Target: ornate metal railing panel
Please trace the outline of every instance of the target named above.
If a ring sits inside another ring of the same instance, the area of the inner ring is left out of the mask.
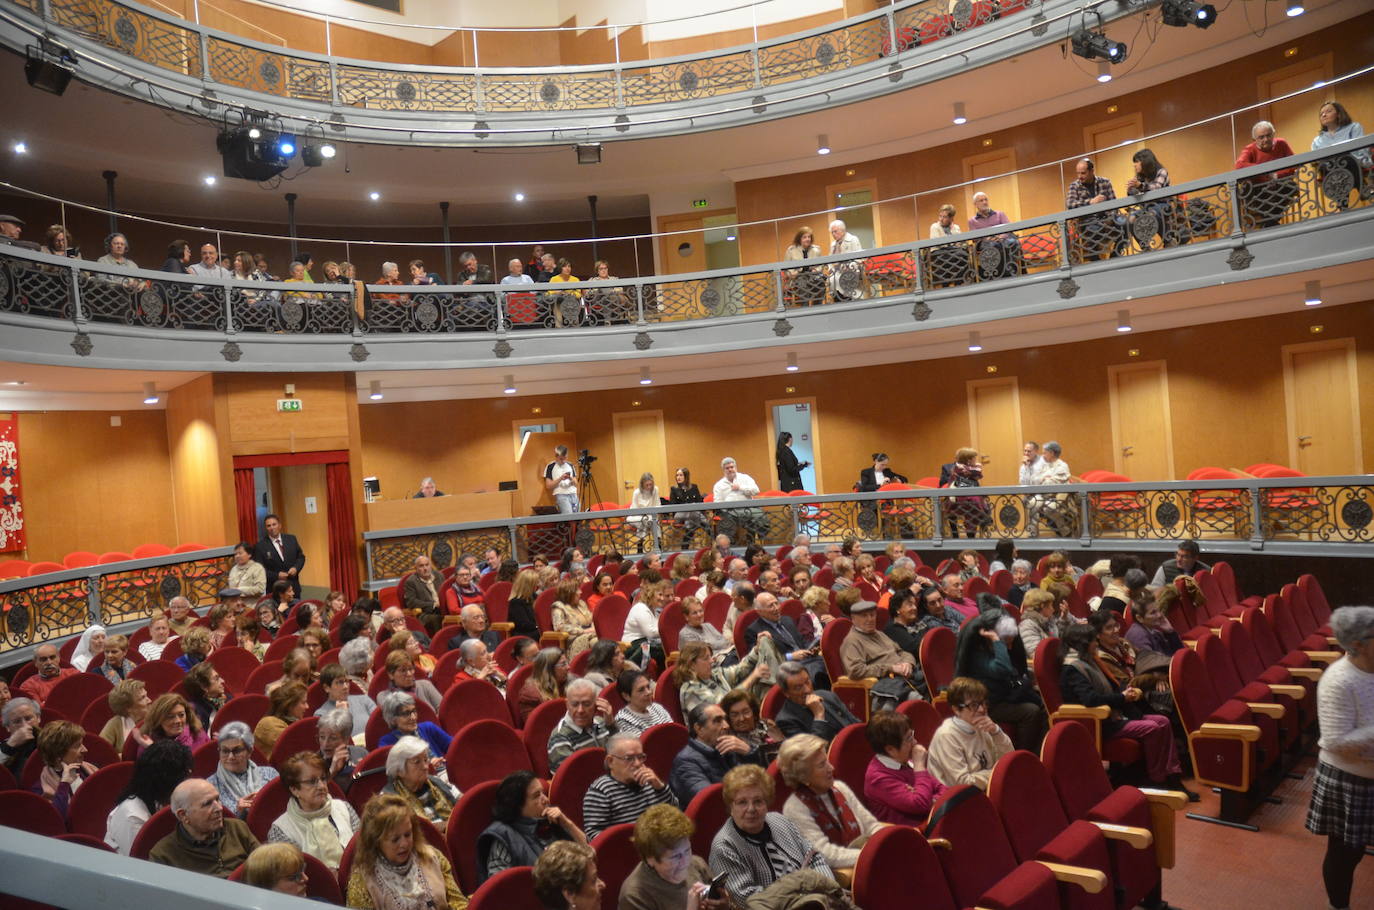
[[[78,634],[93,622],[108,626],[129,621],[147,620],[173,597],[184,594],[195,604],[213,603],[225,585],[233,548],[220,548],[101,565],[0,582],[0,654],[26,650],[55,637]]]
[[[490,545],[524,562],[541,553],[556,561],[565,547],[577,545],[587,553],[613,548],[624,552],[635,549],[634,531],[625,519],[631,515],[655,514],[661,524],[664,550],[707,546],[717,533],[728,533],[737,546],[756,541],[770,547],[786,545],[802,532],[821,544],[852,538],[875,545],[899,539],[914,547],[989,547],[1001,537],[1080,549],[1104,545],[1140,545],[1162,549],[1183,538],[1199,539],[1213,549],[1374,557],[1374,480],[1367,476],[1301,478],[1302,488],[1293,487],[1294,479],[1239,478],[1233,481],[1085,484],[1059,486],[916,489],[837,495],[808,495],[738,502],[541,516],[436,527],[366,532],[370,580],[378,582],[409,572],[417,556],[427,555],[440,567],[451,565],[465,552],[480,552]],[[707,515],[706,528],[688,528],[677,516],[684,512],[701,512]]]
[[[200,38],[195,26],[157,17],[135,8],[102,0],[48,0],[46,7],[52,23],[99,42],[116,51],[161,68],[198,78],[203,75]],[[20,4],[39,12],[43,12],[43,5]]]

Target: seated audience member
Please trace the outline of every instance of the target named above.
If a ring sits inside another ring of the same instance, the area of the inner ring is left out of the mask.
[[[569,289],[556,294],[550,292],[549,296],[555,319],[555,326],[560,327],[571,324],[575,325],[579,321],[581,292]],[[559,283],[580,283],[581,279],[573,274],[573,266],[567,258],[561,258],[556,261],[553,273],[547,273],[541,269],[540,282]]]
[[[1075,587],[1077,579],[1082,573],[1077,567],[1072,566],[1066,553],[1060,549],[1051,553],[1045,560],[1045,574],[1038,587],[1048,590],[1052,584],[1065,584],[1071,588]]]
[[[175,636],[184,635],[194,624],[197,618],[192,610],[190,602],[186,597],[180,595],[168,601],[166,615],[172,631]]]
[[[811,733],[829,741],[844,727],[860,721],[833,692],[826,690],[815,692],[809,675],[800,663],[784,662],[778,669],[778,683],[785,697],[777,718],[778,726],[784,735],[789,737],[801,733]]]
[[[1250,178],[1238,184],[1238,194],[1244,206],[1248,230],[1252,227],[1273,227],[1281,221],[1297,192],[1297,187],[1293,180],[1294,169],[1288,168]],[[1277,137],[1274,125],[1270,121],[1260,120],[1252,128],[1252,141],[1243,148],[1235,163],[1237,170],[1291,156],[1295,153],[1285,139]]]
[[[943,204],[938,208],[937,220],[930,225],[929,234],[930,239],[939,239],[961,233],[961,227],[953,221],[957,210],[952,204]]]
[[[649,808],[635,823],[633,842],[642,860],[624,881],[620,889],[619,908],[630,910],[729,910],[729,898],[723,895],[715,898],[709,897],[711,875],[704,859],[692,855],[691,838],[695,830],[694,823],[679,809],[670,805],[657,805]]]
[[[402,599],[407,608],[419,611],[419,619],[431,636],[438,631],[443,622],[443,611],[438,592],[443,583],[443,577],[435,571],[429,558],[423,554],[415,558],[412,572],[406,577]]]
[[[21,778],[24,766],[37,747],[36,739],[41,721],[41,706],[31,698],[15,697],[6,702],[0,714],[0,720],[8,734],[5,740],[0,743],[0,758],[17,780]]]
[[[556,598],[552,608],[552,619],[555,631],[565,633],[568,637],[564,648],[570,659],[591,647],[597,638],[591,609],[581,600],[578,583],[568,578],[558,584]]]
[[[480,834],[476,843],[477,866],[479,883],[506,869],[518,866],[533,866],[544,851],[552,844],[559,841],[569,841],[586,845],[586,835],[558,807],[551,805],[539,779],[531,771],[521,770],[506,776],[496,788],[491,811],[492,821]]]
[[[1033,589],[1025,593],[1021,607],[1022,620],[1017,627],[1027,659],[1033,660],[1040,643],[1049,638],[1059,638],[1063,630],[1056,616],[1054,594],[1040,589]]]
[[[538,573],[531,569],[524,569],[519,571],[513,582],[507,606],[507,620],[514,626],[509,634],[513,637],[524,636],[537,642],[540,637],[541,631],[538,627],[533,608],[533,604],[538,594]]]
[[[447,614],[461,616],[464,609],[469,605],[483,606],[485,598],[485,594],[477,583],[480,573],[476,566],[476,557],[466,553],[462,558],[467,562],[462,562],[455,568],[452,579],[452,583],[445,594],[444,608]]]
[[[98,665],[103,658],[104,645],[106,638],[106,630],[102,625],[90,625],[81,635],[69,661],[70,666],[81,672],[86,672],[91,665],[93,660]]]
[[[1012,584],[1006,595],[1006,600],[1019,608],[1022,606],[1022,601],[1025,593],[1038,587],[1031,581],[1032,565],[1028,560],[1017,558],[1011,565]]]
[[[1153,651],[1170,657],[1184,646],[1180,636],[1167,619],[1168,608],[1179,596],[1177,589],[1170,585],[1159,589],[1156,595],[1143,603],[1137,601],[1131,605],[1132,624],[1125,633],[1125,639],[1138,651]]]
[[[765,765],[775,757],[783,737],[774,720],[762,720],[758,703],[750,693],[741,689],[734,689],[722,699],[719,706],[725,711],[728,732],[744,741],[758,756],[758,762]]]
[[[1108,561],[1108,578],[1102,580],[1105,588],[1097,609],[1104,609],[1124,615],[1127,606],[1130,602],[1132,586],[1127,584],[1126,575],[1132,570],[1139,572],[1142,577],[1135,588],[1142,588],[1148,579],[1140,569],[1139,559],[1133,555],[1117,553],[1112,555]]]
[[[411,631],[407,629],[392,635],[388,640],[386,647],[389,652],[396,653],[404,653],[410,660],[418,678],[426,678],[432,673],[437,665],[437,661],[432,655],[425,651]],[[301,638],[304,642],[304,632]]]
[[[925,824],[935,801],[945,788],[928,769],[927,750],[917,742],[907,717],[897,711],[877,711],[870,716],[866,729],[866,737],[875,754],[865,772],[864,784],[865,798],[875,817],[883,823],[915,826]]]
[[[574,679],[566,685],[567,713],[548,739],[548,754],[550,774],[554,774],[563,761],[574,752],[587,747],[605,747],[615,729],[609,703],[599,697],[596,685],[585,679]]]
[[[791,618],[782,614],[778,598],[769,592],[760,592],[755,596],[753,606],[759,616],[744,632],[745,647],[753,650],[763,648],[762,658],[772,666],[785,661],[793,661],[801,664],[818,685],[829,686],[823,658],[819,655],[819,645],[804,640],[798,628]],[[761,700],[766,693],[766,688],[762,691],[756,691],[755,695]],[[768,632],[769,639],[763,639],[763,632]]]
[[[842,555],[827,564],[833,575],[833,580],[831,586],[832,590],[838,592],[842,591],[853,586],[855,582],[855,568],[853,559],[847,556]]]
[[[664,608],[671,598],[671,586],[666,580],[652,583],[646,582],[641,585],[636,602],[627,616],[620,640],[629,642],[631,657],[637,665],[646,666],[651,658],[663,663],[665,656],[658,631],[658,622]]]
[[[379,630],[377,638],[378,642],[385,642],[393,635],[408,630],[419,642],[422,648],[428,648],[432,642],[429,636],[423,629],[411,628],[407,623],[406,614],[398,607],[390,607],[382,612],[382,630]]]
[[[967,784],[986,790],[995,764],[1001,757],[1015,749],[1009,737],[987,714],[987,689],[980,681],[963,677],[955,677],[947,691],[953,716],[945,719],[932,737],[928,755],[928,768],[945,787]]]
[[[710,785],[721,781],[730,769],[742,763],[764,764],[761,754],[746,741],[729,732],[725,711],[718,704],[704,703],[691,708],[686,717],[690,739],[673,760],[670,778],[670,785],[680,805],[688,805],[696,794]]]
[[[297,599],[297,595],[290,582],[282,579],[273,582],[270,590],[269,599],[274,606],[280,619],[284,621],[291,613]]]
[[[796,624],[801,638],[812,648],[819,642],[825,626],[834,620],[835,616],[831,612],[831,591],[818,585],[811,586],[809,580],[803,583],[807,586],[799,596],[803,609],[800,618]],[[806,569],[797,568],[794,573],[794,580],[801,580]]]
[[[189,704],[182,696],[172,692],[160,696],[150,705],[141,728],[142,737],[134,737],[137,743],[136,754],[140,754],[153,743],[166,739],[178,741],[193,751],[201,745],[209,741],[209,737]]]
[[[33,700],[41,706],[59,681],[82,672],[72,667],[61,667],[58,648],[54,645],[46,643],[41,645],[35,650],[32,662],[37,672],[26,679],[18,687],[17,694]]]
[[[392,745],[404,737],[417,737],[427,744],[433,764],[432,770],[437,773],[441,770],[444,759],[451,744],[451,736],[437,724],[430,721],[419,721],[415,699],[407,693],[396,691],[383,691],[378,698],[380,711],[389,731],[378,740],[379,748]]]
[[[570,665],[568,658],[558,647],[542,648],[533,660],[533,668],[518,696],[518,703],[520,718],[522,723],[532,710],[543,702],[564,697],[564,688],[568,681]]]
[[[428,273],[425,265],[422,260],[414,259],[409,262],[408,266],[411,278],[409,283],[413,285],[435,285],[439,283],[436,276]]]
[[[917,684],[921,691],[925,691],[925,682],[919,659],[919,643],[924,631],[919,626],[919,595],[907,587],[892,592],[888,602],[890,621],[883,633],[900,649],[913,666],[912,678]]]
[[[372,664],[376,646],[368,637],[356,637],[343,645],[339,654],[339,663],[346,673],[350,682],[367,692],[373,678]],[[344,625],[348,624],[349,619],[345,619]]]
[[[106,696],[113,715],[101,730],[99,735],[114,748],[117,753],[121,752],[129,736],[142,724],[151,703],[145,684],[142,680],[126,679],[117,684]],[[9,725],[7,721],[5,726],[10,729]]]
[[[261,844],[251,853],[243,865],[242,880],[246,884],[267,890],[302,898],[306,898],[309,879],[302,851],[289,842]]]
[[[931,586],[921,587],[916,599],[918,614],[916,640],[918,651],[920,642],[931,629],[938,627],[944,627],[957,634],[965,616],[946,606],[944,595],[939,588]]]
[[[713,663],[718,665],[730,662],[735,655],[733,642],[727,638],[711,624],[705,621],[705,609],[700,599],[694,596],[689,596],[682,599],[679,607],[684,617],[684,624],[679,633],[679,649],[691,641],[705,643],[711,651]]]
[[[640,736],[650,727],[674,722],[666,708],[653,701],[654,684],[643,671],[628,669],[621,673],[616,682],[617,690],[626,703],[614,717],[619,732]]]
[[[527,665],[532,665],[540,650],[538,643],[534,640],[526,637],[516,636],[511,651],[511,655],[516,668]]]
[[[918,687],[921,681],[916,676],[916,662],[889,637],[877,630],[877,605],[870,601],[860,600],[849,606],[849,614],[853,625],[841,644],[840,657],[846,676],[855,680],[876,677],[877,682],[870,691],[870,697],[875,703],[894,704],[904,701],[919,698]]]
[[[1150,583],[1152,587],[1171,585],[1179,575],[1193,576],[1200,570],[1211,570],[1211,565],[1199,561],[1200,548],[1196,541],[1188,539],[1179,542],[1173,559],[1165,560],[1157,570]]]
[[[946,610],[958,613],[961,621],[976,615],[979,611],[975,600],[964,595],[964,579],[957,573],[948,573],[941,580],[941,591]]]
[[[254,608],[258,621],[260,630],[267,633],[269,639],[275,639],[281,628],[281,615],[277,610],[274,602],[267,597],[258,602]]]
[[[236,616],[231,607],[226,604],[220,603],[211,608],[208,615],[210,638],[210,653],[224,646],[232,647],[236,645],[235,626]],[[224,589],[229,592],[235,589]]]
[[[595,851],[590,847],[567,842],[553,844],[541,856],[533,870],[534,890],[541,906],[549,910],[600,910],[605,883],[598,877]]]
[[[600,639],[591,647],[584,677],[598,687],[598,691],[615,682],[626,669],[635,669],[637,665],[626,660],[620,641]]]
[[[398,796],[381,796],[370,801],[364,810],[356,843],[356,853],[345,891],[347,907],[368,910],[465,910],[469,904],[455,882],[450,863],[439,850],[427,843],[408,802]]]
[[[209,729],[216,713],[225,704],[229,697],[224,680],[213,664],[206,661],[195,666],[184,678],[182,686],[188,702],[203,727]]]
[[[104,676],[111,684],[115,685],[127,678],[128,674],[132,672],[135,666],[133,662],[127,659],[128,638],[120,633],[106,636],[102,654],[96,656],[88,666],[88,671]]]
[[[251,759],[256,740],[245,722],[234,721],[224,725],[218,735],[218,747],[219,761],[216,772],[207,779],[219,792],[221,802],[241,818],[246,818],[256,795],[266,784],[278,777],[278,771],[271,765],[260,766]]]
[[[121,855],[128,856],[140,829],[157,810],[169,804],[173,790],[191,775],[192,769],[192,752],[181,743],[165,740],[148,747],[135,761],[130,781],[116,798],[114,807],[107,817],[105,843]]]
[[[166,616],[157,616],[149,623],[149,639],[141,644],[138,649],[141,656],[146,660],[155,660],[160,659],[163,651],[170,640],[177,636],[172,635],[170,622]]]
[[[238,617],[235,623],[238,646],[252,654],[259,662],[263,661],[269,645],[261,640],[262,628],[256,616],[250,612],[246,612]]]
[[[1184,790],[1181,780],[1181,770],[1169,719],[1158,713],[1146,713],[1149,708],[1145,692],[1132,685],[1121,686],[1103,671],[1099,657],[1099,636],[1091,625],[1080,625],[1068,630],[1063,637],[1062,669],[1058,675],[1065,702],[1090,706],[1106,705],[1112,710],[1109,718],[1101,723],[1103,740],[1120,737],[1139,740],[1144,753],[1145,769],[1150,781],[1157,784],[1166,783],[1173,789]],[[1195,801],[1199,798],[1189,791],[1189,799]]]
[[[468,638],[461,643],[460,648],[461,655],[457,666],[458,670],[454,677],[454,682],[473,680],[480,680],[488,682],[504,691],[507,680],[492,657],[486,644],[478,638]]]
[[[731,602],[721,630],[728,636],[733,636],[736,622],[739,616],[753,608],[756,592],[754,585],[744,577],[745,569],[741,568],[745,560],[738,559],[731,562],[732,568],[730,572],[742,576],[737,579],[728,573],[722,583],[722,590],[730,596]],[[709,598],[710,593],[699,592],[704,597]],[[711,584],[709,576],[706,584],[708,588]]]
[[[361,824],[357,813],[346,800],[332,798],[328,787],[329,781],[325,762],[316,752],[298,752],[282,763],[282,779],[290,794],[285,812],[274,821],[268,835],[268,843],[286,842],[319,860],[333,871],[338,870],[344,850]]]
[[[385,669],[390,681],[389,691],[397,691],[406,693],[427,704],[437,712],[443,698],[431,681],[417,678],[415,667],[409,656],[403,651],[389,653],[385,663]]]
[[[1319,109],[1319,130],[1311,142],[1311,150],[1316,151],[1365,136],[1361,123],[1354,120],[1342,104],[1333,99],[1323,103]],[[1332,171],[1346,170],[1356,189],[1361,185],[1361,170],[1371,167],[1371,154],[1367,146],[1350,152],[1347,159],[1327,160],[1320,163],[1319,168],[1323,190],[1326,191],[1326,178]],[[1341,211],[1349,207],[1349,185],[1343,182],[1338,185],[1344,188],[1344,195],[1339,191],[1329,196],[1331,200]]]
[[[586,599],[587,606],[594,611],[605,598],[615,593],[616,578],[609,572],[603,570],[596,573],[592,581],[591,592]]]
[[[217,789],[206,780],[191,778],[180,783],[171,794],[170,806],[177,820],[176,829],[153,846],[148,858],[153,862],[225,879],[260,845],[244,821],[234,818],[225,818]]]
[[[701,704],[717,704],[723,696],[736,687],[751,690],[761,688],[765,694],[771,682],[770,665],[763,661],[763,643],[770,639],[764,638],[740,662],[729,666],[714,666],[711,649],[704,642],[695,641],[682,644],[672,678],[679,688],[679,701],[684,713]]]
[[[1119,232],[1111,214],[1101,214],[1077,219],[1076,259],[1093,259],[1116,253],[1116,243]],[[1066,194],[1065,209],[1074,209],[1117,199],[1110,180],[1096,175],[1093,161],[1089,158],[1082,158],[1075,165],[1076,178],[1070,185]]]
[[[254,730],[254,737],[257,741],[259,749],[266,755],[270,756],[277,740],[286,727],[304,717],[308,707],[307,688],[302,682],[292,681],[284,684],[275,689],[269,694],[270,704],[269,713],[259,720]]]
[[[65,821],[72,797],[88,777],[97,770],[96,766],[84,760],[87,749],[83,743],[85,730],[77,724],[62,719],[44,724],[37,735],[37,754],[43,765],[38,782],[30,789],[50,802]]]
[[[354,727],[352,715],[345,709],[332,707],[319,718],[316,735],[319,749],[318,753],[325,762],[332,781],[346,794],[353,783],[352,776],[356,766],[367,754],[366,748],[352,743]]]
[[[206,659],[212,649],[210,630],[202,626],[192,626],[181,638],[183,654],[175,660],[176,665],[186,672]]]
[[[376,705],[372,699],[364,694],[358,694],[351,691],[351,680],[340,663],[331,663],[322,668],[320,682],[325,694],[325,701],[312,713],[321,717],[329,712],[340,708],[348,711],[352,719],[352,729],[362,730],[366,727],[367,721]]]
[[[454,807],[461,794],[443,778],[433,773],[429,748],[423,740],[413,736],[405,736],[398,740],[387,754],[386,770],[387,782],[381,792],[401,796],[413,812],[424,817],[443,831]]]
[[[594,780],[583,797],[584,832],[589,840],[613,825],[635,821],[650,806],[661,803],[677,805],[673,791],[647,764],[642,744],[635,735],[619,733],[611,737],[606,746],[606,773]]]
[[[828,743],[816,736],[801,734],[785,741],[777,759],[783,780],[794,790],[783,805],[783,814],[824,858],[832,870],[852,870],[857,863],[861,848],[881,824],[848,785],[835,779],[834,768],[827,756]]]
[[[725,875],[725,887],[733,900],[761,906],[805,906],[805,901],[830,908],[853,908],[852,904],[834,878],[824,858],[788,818],[767,808],[774,800],[775,786],[767,771],[755,765],[744,765],[729,771],[724,781],[723,796],[731,816],[713,839],[709,861],[710,869]]]
[[[1049,725],[1044,706],[1028,671],[1026,655],[1014,619],[999,610],[981,614],[964,625],[957,638],[955,672],[958,676],[976,680],[985,687],[988,717],[997,724],[1011,724],[1014,728],[1013,743],[1018,748],[1038,753]]]

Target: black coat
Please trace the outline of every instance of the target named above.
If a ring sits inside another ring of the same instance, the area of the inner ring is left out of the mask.
[[[789,446],[780,444],[777,448],[776,457],[776,464],[780,490],[787,492],[803,489],[801,471],[804,465],[798,459]]]
[[[253,559],[264,566],[267,576],[268,594],[278,578],[278,574],[294,567],[298,572],[287,580],[291,583],[294,593],[294,599],[300,599],[302,590],[299,576],[307,560],[294,535],[281,533],[282,556],[279,556],[270,539],[265,537],[259,540],[254,548]]]
[[[874,468],[870,467],[861,470],[859,485],[859,492],[877,492],[879,485],[876,480]],[[907,478],[889,468],[885,473],[888,482],[909,483]]]

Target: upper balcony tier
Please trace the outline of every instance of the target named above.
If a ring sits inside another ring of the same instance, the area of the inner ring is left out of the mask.
[[[0,359],[31,363],[176,369],[340,371],[371,370],[558,368],[569,363],[610,365],[630,359],[747,352],[777,360],[776,347],[813,346],[817,353],[851,341],[870,362],[948,355],[976,328],[987,348],[1035,345],[1038,331],[1061,342],[1076,332],[1098,335],[1132,313],[1159,328],[1261,314],[1266,306],[1293,306],[1308,279],[1324,280],[1329,303],[1369,300],[1368,260],[1374,247],[1374,179],[1369,160],[1374,136],[1153,192],[960,235],[808,260],[690,274],[559,285],[407,286],[252,282],[127,269],[0,246]]]
[[[65,45],[75,57],[77,77],[162,106],[221,120],[233,108],[260,110],[279,118],[287,130],[333,134],[354,141],[436,145],[541,144],[636,139],[718,129],[808,113],[877,98],[1039,51],[1059,57],[1055,48],[1088,19],[1108,25],[1119,17],[1159,15],[1151,6],[1106,0],[912,0],[795,34],[704,53],[653,60],[614,61],[603,65],[512,68],[487,66],[433,67],[350,59],[275,46],[191,22],[127,0],[0,0],[0,41],[18,52],[44,34]],[[1201,52],[1200,36],[1171,30],[1169,48],[1158,47],[1156,57]],[[1220,24],[1208,33],[1210,43],[1238,38]],[[1229,25],[1239,30],[1241,15]]]

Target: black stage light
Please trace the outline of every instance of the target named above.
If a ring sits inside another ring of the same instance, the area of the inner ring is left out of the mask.
[[[61,96],[65,91],[72,77],[77,61],[70,50],[44,37],[38,45],[27,45],[26,50],[25,75],[30,86]]]
[[[1162,18],[1165,25],[1176,27],[1186,27],[1193,24],[1201,29],[1209,28],[1216,21],[1217,11],[1214,5],[1200,3],[1195,0],[1164,0],[1162,7]]]
[[[1110,40],[1103,34],[1084,29],[1074,34],[1071,43],[1073,53],[1086,59],[1104,59],[1113,64],[1118,64],[1126,61],[1128,49],[1125,43]]]
[[[278,153],[278,136],[262,131],[259,138],[252,138],[250,129],[241,128],[221,132],[217,138],[217,147],[223,159],[223,170],[225,177],[261,181],[267,180],[278,175],[287,168],[289,161]]]

